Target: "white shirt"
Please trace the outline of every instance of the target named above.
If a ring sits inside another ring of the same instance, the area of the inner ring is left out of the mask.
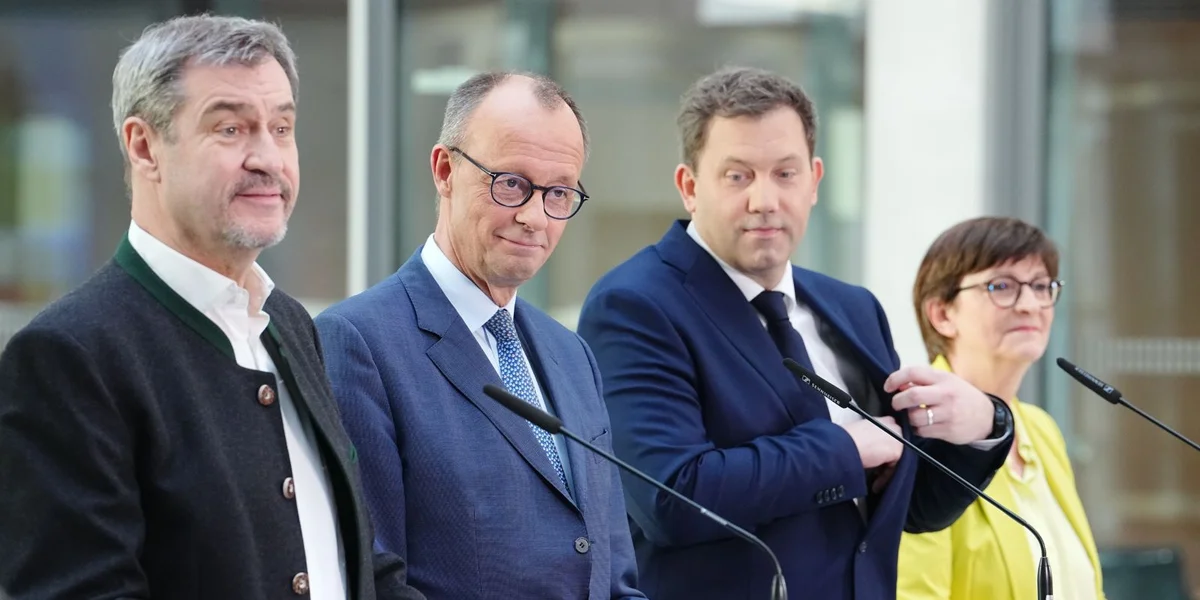
[[[1085,546],[1049,485],[1039,456],[1025,431],[1020,411],[1014,408],[1013,413],[1019,454],[1024,463],[1023,473],[1019,476],[1014,469],[1011,457],[1002,468],[1016,504],[1012,508],[1043,536],[1047,549],[1048,559],[1054,573],[1055,597],[1064,600],[1094,600],[1101,596],[1096,589],[1095,572]],[[1041,547],[1032,533],[1025,531],[1033,558],[1041,557]]]
[[[270,373],[275,376],[277,396],[283,419],[283,429],[290,462],[304,547],[311,599],[320,600],[346,599],[344,551],[338,529],[331,489],[311,426],[301,419],[287,389],[260,337],[270,322],[270,316],[261,309],[275,285],[256,262],[246,280],[247,288],[180,253],[131,222],[128,234],[129,243],[160,279],[220,328],[232,345],[237,364],[244,368]]]
[[[506,308],[515,320],[516,295],[503,307],[499,306],[454,265],[439,247],[431,233],[421,250],[421,259],[438,285],[476,340],[498,374],[500,370],[496,339],[483,326],[502,308]],[[575,490],[564,436],[557,434],[552,436],[555,443],[569,488]],[[522,348],[523,359],[530,375],[540,408],[551,414],[555,414],[546,401],[544,393],[527,355]]]
[[[782,278],[771,290],[784,293],[784,300],[791,324],[801,336],[815,373],[841,390],[847,390],[844,378],[837,367],[837,358],[833,351],[820,337],[816,317],[807,306],[799,304],[796,297],[792,266],[789,262]],[[766,289],[748,276],[729,265],[714,253],[701,237],[692,221],[687,228],[687,232],[697,244],[713,257],[747,299],[751,301]],[[863,418],[850,409],[841,407],[826,399],[831,421],[842,426]],[[766,328],[766,319],[760,313],[759,320]]]

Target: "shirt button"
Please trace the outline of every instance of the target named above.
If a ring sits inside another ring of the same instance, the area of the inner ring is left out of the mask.
[[[858,548],[858,552],[860,553],[864,553],[868,550],[867,549],[868,546],[866,541],[862,541],[864,542],[861,542]]]
[[[293,577],[292,584],[292,591],[297,595],[307,595],[309,591],[309,579],[307,574],[303,572],[299,572]]]
[[[578,537],[574,542],[574,547],[577,552],[581,554],[585,554],[589,552],[590,548],[590,543],[587,539],[583,537]]]
[[[276,394],[271,386],[264,384],[258,389],[258,400],[261,405],[266,406],[273,404],[276,398]]]
[[[294,481],[292,477],[288,477],[284,479],[282,486],[282,493],[285,498],[290,500],[295,498],[295,492]]]

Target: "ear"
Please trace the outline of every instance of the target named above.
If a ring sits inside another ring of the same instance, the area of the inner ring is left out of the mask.
[[[446,146],[438,144],[433,147],[430,158],[431,164],[431,170],[435,187],[440,198],[444,200],[450,197],[452,189],[452,181],[453,165],[451,159],[451,152]]]
[[[131,174],[136,174],[145,179],[156,182],[161,180],[161,174],[158,161],[160,150],[165,141],[145,120],[139,117],[129,117],[123,122],[121,131],[123,144],[129,161]]]
[[[932,298],[925,301],[923,308],[926,316],[935,330],[944,337],[948,339],[954,339],[957,335],[957,327],[953,318],[954,309],[951,305],[937,298]]]
[[[815,206],[818,202],[819,194],[819,186],[824,174],[824,169],[823,160],[819,157],[814,157],[812,162],[813,178],[813,187],[811,201],[811,206]]]
[[[696,206],[695,193],[695,187],[696,179],[694,171],[688,165],[681,163],[676,168],[674,178],[675,185],[680,194],[681,199],[685,208],[689,214],[694,214]]]

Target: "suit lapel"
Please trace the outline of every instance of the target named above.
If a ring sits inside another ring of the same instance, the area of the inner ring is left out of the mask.
[[[1025,529],[993,506],[983,501],[979,501],[985,518],[994,533],[1003,558],[1010,589],[1017,593],[1031,588],[1029,582],[1033,581],[1036,573],[1034,556],[1026,538],[1027,534]],[[986,493],[1003,506],[1010,507],[1016,506],[1016,500],[1008,483],[1008,474],[998,472],[992,483],[985,489]],[[1006,464],[1001,466],[1001,471],[1009,468]]]
[[[236,361],[232,345],[221,329],[199,310],[190,304],[159,277],[131,245],[126,234],[121,240],[114,258],[115,262],[165,308],[206,341],[232,361]]]
[[[861,342],[849,316],[834,299],[824,297],[817,292],[809,273],[803,269],[793,268],[793,277],[798,301],[809,307],[817,321],[822,340],[833,349],[837,358],[839,371],[855,403],[872,416],[895,416],[902,429],[902,434],[909,440],[912,436],[911,428],[906,418],[891,409],[892,395],[883,393],[882,384],[891,373]],[[881,506],[887,506],[897,501],[900,486],[888,485],[881,494],[869,493],[865,500],[865,510],[859,512],[872,527],[879,523],[872,518]],[[918,457],[906,451],[894,469],[912,469]],[[868,484],[883,472],[880,468],[867,469]]]
[[[339,469],[344,469],[346,464],[356,461],[356,454],[348,439],[344,437],[340,419],[334,410],[333,400],[322,402],[315,400],[325,395],[323,389],[313,378],[312,373],[303,368],[297,369],[293,368],[296,358],[289,348],[295,347],[296,343],[291,334],[286,328],[277,327],[274,319],[261,337],[293,399],[300,414],[311,419],[314,429],[323,440],[329,451],[335,452],[335,456],[331,457],[324,451],[326,461],[336,462]]]
[[[802,423],[815,418],[829,418],[824,401],[816,402],[804,394],[799,383],[784,366],[778,350],[755,310],[735,284],[716,261],[688,235],[683,222],[677,222],[656,247],[665,261],[686,273],[684,287],[721,333],[726,337],[745,359],[774,389],[777,398],[794,423]]]
[[[868,372],[864,374],[874,381],[881,383],[891,374],[863,345],[856,334],[849,317],[840,306],[816,293],[807,272],[795,267],[793,273],[798,300],[806,304],[823,323],[825,330],[838,336],[842,346],[854,352],[860,363],[866,367]]]
[[[332,398],[328,396],[327,389],[314,379],[314,373],[322,373],[318,368],[304,369],[300,355],[292,349],[302,347],[289,328],[277,326],[278,318],[272,318],[261,338],[284,384],[301,419],[312,425],[316,447],[329,474],[335,509],[343,538],[343,548],[347,555],[347,581],[356,596],[359,579],[357,571],[361,561],[357,554],[359,532],[363,530],[363,524],[359,522],[350,470],[357,459],[356,451],[344,432]],[[280,314],[271,309],[271,298],[265,307],[269,314]]]
[[[589,434],[583,427],[585,420],[581,412],[581,406],[578,395],[552,349],[550,340],[527,315],[533,307],[519,300],[515,316],[516,326],[521,335],[522,344],[533,366],[547,403],[567,427],[581,436]],[[560,491],[582,511],[587,489],[587,465],[582,448],[567,447],[566,458],[570,464],[573,477],[573,494],[569,495],[559,486]],[[554,482],[559,483],[556,476]]]
[[[1086,553],[1094,568],[1099,564],[1095,543],[1086,519],[1086,515],[1078,495],[1071,484],[1072,480],[1069,471],[1069,459],[1064,454],[1049,451],[1058,444],[1039,428],[1031,427],[1019,401],[1013,406],[1025,425],[1022,431],[1036,447],[1046,448],[1038,453],[1046,480],[1052,493],[1082,544]]]
[[[501,379],[472,334],[465,325],[419,257],[419,252],[404,265],[398,274],[411,299],[417,319],[417,327],[439,338],[426,351],[429,358],[453,387],[485,415],[507,441],[535,471],[569,503],[570,498],[527,422],[502,406],[483,392],[483,386],[490,383],[503,386]]]

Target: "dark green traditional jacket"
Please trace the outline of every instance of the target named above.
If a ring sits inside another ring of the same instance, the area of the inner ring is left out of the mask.
[[[134,598],[171,599],[282,599],[306,596],[306,564],[297,507],[283,488],[291,472],[274,374],[239,367],[227,338],[218,327],[161,281],[125,240],[113,260],[80,287],[47,308],[11,340],[0,356],[0,597],[50,599]],[[375,554],[369,516],[362,499],[356,454],[340,423],[311,318],[297,301],[275,290],[263,305],[272,322],[262,337],[301,416],[310,422],[332,487],[345,554],[350,599],[421,598],[405,584],[405,562],[393,555]]]

